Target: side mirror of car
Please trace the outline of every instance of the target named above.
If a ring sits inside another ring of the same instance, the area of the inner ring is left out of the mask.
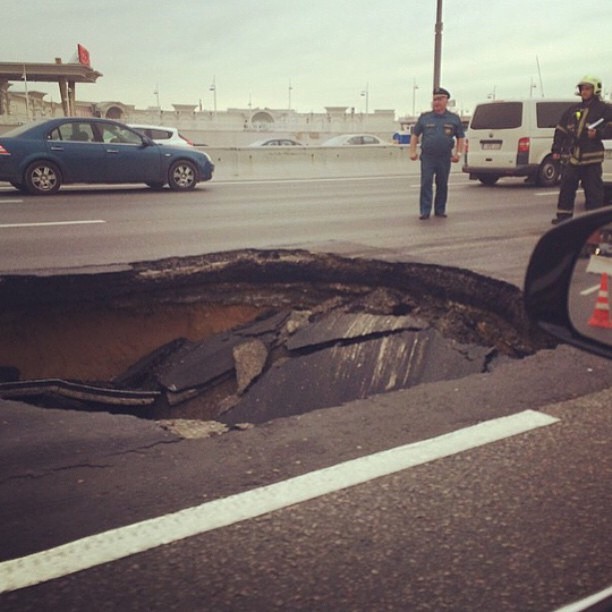
[[[612,206],[579,216],[573,220],[563,222],[543,235],[533,251],[526,274],[524,288],[524,302],[526,311],[531,320],[544,330],[567,343],[608,358],[612,358],[612,323],[610,307],[610,293],[612,289]]]

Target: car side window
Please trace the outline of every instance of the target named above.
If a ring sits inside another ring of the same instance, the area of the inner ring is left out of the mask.
[[[80,122],[71,122],[60,125],[49,133],[48,138],[50,140],[56,140],[78,142],[91,142],[95,141],[95,138],[91,124]]]
[[[100,126],[102,141],[108,144],[123,144],[142,145],[142,138],[136,133],[130,130],[117,125],[109,124],[108,125],[102,124]]]
[[[166,130],[156,129],[151,129],[146,131],[146,133],[150,138],[160,140],[165,140],[171,138],[171,132]]]

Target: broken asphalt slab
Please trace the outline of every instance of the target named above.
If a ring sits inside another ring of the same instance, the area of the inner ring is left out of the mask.
[[[497,353],[514,357],[527,355],[550,342],[531,328],[523,313],[520,291],[513,286],[463,270],[423,265],[345,259],[334,255],[315,255],[301,251],[241,252],[140,264],[99,279],[83,276],[43,278],[0,278],[0,297],[6,297],[4,319],[14,325],[26,305],[29,316],[43,317],[51,308],[54,333],[60,324],[74,337],[70,317],[61,323],[62,308],[68,304],[84,313],[95,306],[94,326],[102,319],[108,327],[108,335],[140,320],[155,317],[155,331],[173,323],[168,304],[189,304],[189,317],[200,316],[197,327],[208,328],[211,311],[226,330],[199,338],[171,337],[111,379],[57,381],[47,387],[50,395],[98,387],[95,409],[105,408],[105,398],[142,392],[154,410],[137,412],[152,418],[212,418],[226,412],[225,419],[264,422],[265,406],[279,402],[292,412],[329,405],[446,377],[453,378],[487,369]],[[33,397],[45,390],[39,379],[0,383],[0,396],[25,397],[30,383]],[[116,355],[123,358],[136,338],[119,337],[105,361],[103,344],[99,348],[100,361],[112,362]],[[10,361],[10,350],[0,362],[4,372],[19,372],[19,363]],[[57,334],[39,345],[61,349]],[[238,311],[243,325],[229,325]],[[258,415],[252,419],[244,412],[249,405]],[[223,307],[231,314],[223,321]]]

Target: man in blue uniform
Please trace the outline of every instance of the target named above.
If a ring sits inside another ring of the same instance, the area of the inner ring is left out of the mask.
[[[421,143],[421,179],[420,202],[420,220],[426,220],[430,218],[433,200],[434,216],[439,217],[446,217],[446,206],[448,191],[448,180],[452,163],[457,163],[463,153],[465,140],[464,129],[459,116],[446,110],[450,94],[445,88],[435,88],[433,94],[433,110],[422,114],[416,122],[410,144],[410,158],[414,161],[418,159],[417,144]],[[433,197],[433,186],[434,176],[436,188],[435,199]]]

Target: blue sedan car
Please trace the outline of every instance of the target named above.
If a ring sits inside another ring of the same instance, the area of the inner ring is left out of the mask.
[[[144,183],[155,189],[162,189],[166,184],[174,191],[192,190],[198,182],[211,180],[215,165],[206,153],[194,149],[155,144],[151,139],[116,121],[92,118],[66,117],[34,122],[19,127],[0,136],[0,181],[8,181],[17,189],[35,195],[47,195],[56,193],[62,184],[77,183],[117,184],[124,183]]]

